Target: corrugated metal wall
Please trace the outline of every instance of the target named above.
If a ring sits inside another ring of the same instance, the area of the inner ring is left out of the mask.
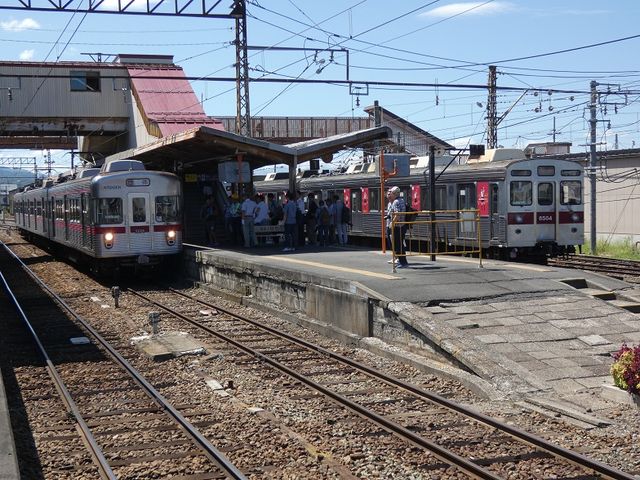
[[[5,64],[0,67],[3,75],[0,79],[0,88],[5,89],[11,88],[11,100],[3,99],[3,117],[36,117],[44,120],[48,117],[94,117],[98,118],[127,117],[130,100],[130,91],[127,78],[127,71],[123,68],[92,68],[90,64],[70,66],[43,66],[9,65]],[[100,72],[100,92],[84,91],[71,91],[71,81],[69,77],[72,71],[83,71]],[[102,78],[106,76],[123,78]]]

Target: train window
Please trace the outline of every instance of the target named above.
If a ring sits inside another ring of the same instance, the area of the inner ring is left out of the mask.
[[[380,192],[378,188],[369,188],[369,210],[370,212],[375,211],[379,211],[380,207]]]
[[[531,170],[525,169],[519,169],[517,170],[512,170],[511,172],[511,176],[514,177],[528,177],[532,174]]]
[[[461,210],[476,209],[476,201],[475,184],[463,184],[458,186],[458,209]]]
[[[538,205],[544,206],[553,204],[554,192],[554,188],[553,183],[544,182],[538,184]]]
[[[511,181],[510,184],[510,204],[514,206],[525,206],[532,205],[532,182],[528,181]]]
[[[537,168],[537,172],[538,176],[551,176],[555,175],[555,167],[553,166],[538,166]]]
[[[60,199],[56,200],[55,201],[55,218],[58,220],[63,220],[64,218],[64,212],[63,201]]]
[[[361,212],[362,210],[362,191],[359,189],[351,189],[351,210],[354,212]]]
[[[435,210],[447,210],[447,191],[446,186],[437,186],[435,190]]]
[[[582,202],[582,183],[579,181],[561,181],[561,204],[566,205],[580,205]]]
[[[96,204],[96,208],[97,224],[118,224],[123,222],[123,217],[122,198],[100,198],[95,200]]]
[[[143,197],[133,197],[132,200],[133,222],[146,222],[146,199]]]
[[[581,171],[579,170],[561,170],[561,175],[564,176],[581,176]]]
[[[156,222],[175,222],[179,220],[179,196],[158,196],[155,200],[155,218]]]

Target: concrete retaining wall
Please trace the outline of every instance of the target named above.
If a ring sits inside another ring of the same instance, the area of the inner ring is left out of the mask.
[[[508,374],[500,365],[486,359],[478,347],[469,358],[465,357],[465,345],[451,328],[440,326],[433,321],[433,315],[419,306],[382,298],[357,282],[289,270],[219,254],[212,250],[186,249],[184,257],[187,276],[220,294],[245,305],[275,314],[314,330],[326,336],[369,349],[369,344],[372,340],[377,354],[386,350],[386,356],[402,361],[413,354],[423,359],[424,363],[411,360],[414,365],[425,371],[452,376],[451,372],[457,371],[457,380],[479,395],[486,397],[500,396],[486,381],[472,373],[478,368],[499,385],[507,385],[513,390],[523,392],[532,391],[531,386]],[[380,347],[380,341],[388,346]]]

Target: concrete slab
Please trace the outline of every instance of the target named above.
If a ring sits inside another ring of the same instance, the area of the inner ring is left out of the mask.
[[[640,396],[632,394],[613,385],[603,385],[601,388],[601,393],[602,397],[615,402],[629,405],[633,406],[638,409],[640,409]]]
[[[206,353],[205,347],[186,333],[182,332],[169,332],[145,337],[137,337],[132,340],[140,350],[154,361],[161,361],[185,355],[202,355]]]

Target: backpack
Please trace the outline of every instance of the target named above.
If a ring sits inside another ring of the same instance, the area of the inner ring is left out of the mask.
[[[320,216],[321,224],[324,225],[329,225],[330,223],[330,215],[328,210],[325,206],[321,209]]]
[[[412,206],[411,205],[407,203],[406,205],[405,216],[405,221],[408,222],[415,222],[417,218],[418,214],[418,212],[414,210]]]
[[[346,224],[350,224],[351,222],[351,212],[349,208],[345,205],[342,206],[341,217],[341,223]]]

